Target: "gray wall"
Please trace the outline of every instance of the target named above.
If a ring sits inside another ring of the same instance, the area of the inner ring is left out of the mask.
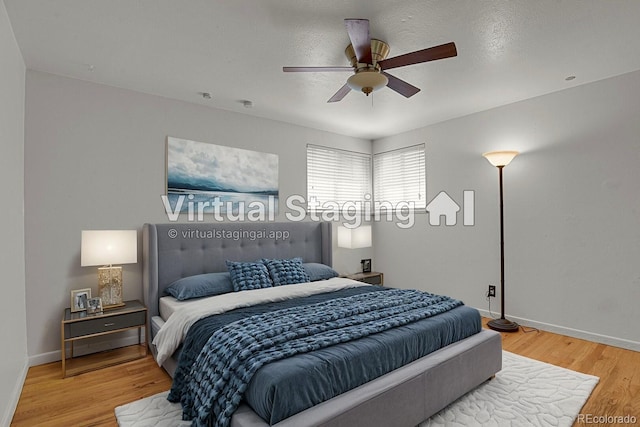
[[[450,294],[477,308],[489,308],[484,296],[489,283],[499,285],[499,202],[498,171],[481,156],[483,152],[504,149],[514,149],[522,152],[504,171],[506,272],[506,314],[523,323],[576,336],[640,350],[640,313],[636,307],[640,297],[640,123],[640,71],[513,104],[374,141],[374,152],[425,142],[427,146],[427,200],[444,190],[461,205],[463,190],[475,190],[475,226],[463,227],[460,215],[456,227],[429,226],[427,214],[421,213],[414,229],[403,231],[388,223],[376,224],[374,257],[387,283]],[[494,314],[500,313],[498,297],[491,306]]]
[[[27,361],[27,351],[25,297],[24,211],[24,113],[25,91],[25,65],[11,29],[4,2],[0,2],[0,83],[0,180],[3,184],[4,192],[3,200],[0,210],[0,222],[3,226],[2,235],[0,239],[0,270],[2,274],[2,308],[0,312],[0,341],[4,346],[0,368],[0,425],[4,426],[9,424],[19,397],[28,366]]]
[[[167,135],[188,139],[278,154],[280,167],[279,183],[281,200],[292,194],[306,195],[306,143],[328,145],[370,153],[372,142],[273,121],[62,77],[29,70],[27,74],[25,154],[26,217],[26,266],[28,333],[28,349],[32,364],[59,359],[59,324],[63,307],[69,307],[70,290],[88,287],[97,293],[97,273],[94,267],[80,267],[80,237],[82,229],[141,229],[143,222],[168,222],[160,197],[165,191],[165,147]],[[142,298],[141,258],[139,264],[123,265],[125,299]],[[350,264],[359,265],[357,256]]]
[[[484,293],[489,283],[499,283],[497,173],[480,155],[483,151],[511,148],[524,152],[505,170],[508,315],[563,332],[634,347],[640,339],[633,327],[640,320],[632,310],[639,296],[640,272],[634,262],[639,256],[638,137],[640,126],[633,116],[639,108],[640,73],[634,73],[442,123],[374,142],[374,151],[427,142],[428,198],[443,190],[459,201],[463,190],[476,190],[476,226],[429,227],[427,214],[420,214],[414,229],[403,231],[390,224],[374,225],[374,269],[385,272],[385,283],[451,294],[476,307],[487,308]],[[165,140],[167,135],[279,154],[281,197],[305,193],[305,143],[322,144],[366,152],[371,150],[371,142],[38,72],[27,71],[25,155],[25,219],[28,349],[32,364],[59,359],[58,323],[71,289],[90,287],[96,291],[96,269],[79,267],[81,229],[140,228],[143,222],[166,222],[160,199],[165,187]],[[141,298],[141,264],[124,266],[125,298]],[[373,252],[340,250],[335,263],[340,271],[356,271],[359,260]]]

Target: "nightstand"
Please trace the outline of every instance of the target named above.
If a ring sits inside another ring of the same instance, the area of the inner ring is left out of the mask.
[[[364,273],[357,273],[344,276],[350,279],[355,280],[374,285],[378,285],[383,286],[384,284],[383,273],[379,272],[368,272]]]
[[[147,356],[147,348],[146,341],[148,336],[147,325],[147,309],[139,300],[125,301],[124,306],[106,310],[100,314],[88,314],[84,311],[71,313],[70,308],[65,309],[61,324],[62,378],[141,358]],[[97,358],[94,354],[74,358],[74,344],[78,341],[93,337],[117,333],[138,328],[138,344],[101,352]],[[70,343],[70,358],[67,358],[66,343]],[[144,342],[141,337],[143,328],[145,332]]]

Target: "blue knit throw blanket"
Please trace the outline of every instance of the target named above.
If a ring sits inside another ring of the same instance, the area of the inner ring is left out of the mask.
[[[169,401],[182,403],[183,419],[192,421],[193,426],[229,426],[231,417],[239,405],[243,394],[256,371],[265,364],[298,354],[353,340],[430,317],[462,305],[462,302],[445,296],[439,296],[419,291],[394,289],[384,292],[371,292],[327,301],[302,307],[289,308],[253,316],[225,325],[213,334],[198,356],[190,371],[179,384],[174,381],[169,397]]]

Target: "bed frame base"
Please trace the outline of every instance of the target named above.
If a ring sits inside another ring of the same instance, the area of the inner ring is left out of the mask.
[[[496,331],[484,330],[464,340],[450,345],[390,373],[343,394],[288,418],[274,425],[274,427],[310,427],[314,426],[331,427],[378,427],[399,426],[414,427],[466,393],[494,376],[501,368],[502,355],[501,336]],[[268,427],[267,423],[263,420],[247,405],[242,404],[231,419],[231,427]]]

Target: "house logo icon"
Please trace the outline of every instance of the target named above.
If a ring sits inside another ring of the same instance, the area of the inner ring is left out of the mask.
[[[444,191],[440,191],[429,203],[426,207],[429,217],[429,224],[433,226],[440,226],[442,217],[444,217],[444,222],[446,226],[456,226],[458,213],[461,209],[460,205]],[[475,216],[474,209],[475,195],[473,190],[465,190],[463,193],[463,225],[467,226],[471,226],[475,224]]]

